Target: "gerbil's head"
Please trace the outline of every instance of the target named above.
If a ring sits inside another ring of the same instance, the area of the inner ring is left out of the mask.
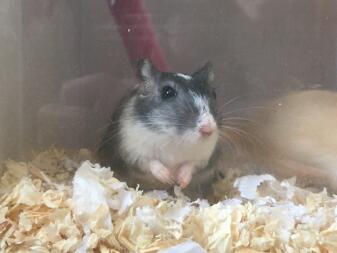
[[[215,104],[216,95],[215,90],[212,86],[214,76],[211,64],[207,63],[202,68],[191,75],[192,76],[176,73],[161,72],[152,65],[151,62],[145,59],[140,61],[138,67],[138,76],[141,82],[137,90],[137,94],[134,106],[134,116],[146,127],[159,133],[181,138],[185,141],[195,142],[201,140],[214,139],[218,137],[217,115]]]

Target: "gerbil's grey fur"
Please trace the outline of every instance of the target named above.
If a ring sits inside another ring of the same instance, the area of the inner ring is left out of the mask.
[[[158,71],[148,60],[144,60],[139,63],[138,74],[141,83],[126,96],[122,100],[118,108],[113,115],[110,124],[103,137],[98,150],[98,156],[103,164],[110,167],[124,180],[133,186],[139,184],[144,190],[157,189],[167,189],[176,183],[186,189],[187,194],[192,192],[198,196],[198,193],[204,193],[215,175],[214,164],[216,162],[219,151],[218,119],[215,104],[215,93],[212,86],[214,76],[209,63],[201,69],[190,76],[177,73],[170,73]]]

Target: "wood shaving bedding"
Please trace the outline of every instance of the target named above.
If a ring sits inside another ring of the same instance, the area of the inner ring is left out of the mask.
[[[326,191],[317,193],[297,187],[294,179],[279,181],[271,175],[247,175],[236,179],[233,186],[236,190],[234,195],[211,206],[206,200],[191,201],[176,187],[174,196],[169,196],[165,191],[155,191],[144,193],[139,189],[130,188],[123,182],[114,177],[111,170],[90,162],[90,152],[83,150],[71,157],[64,152],[53,149],[38,154],[32,161],[26,163],[11,161],[6,162],[0,188],[0,252],[75,252],[79,253],[90,252],[153,252],[170,253],[177,252],[252,253],[265,252],[278,253],[285,252],[316,253],[337,252],[337,197],[328,195]],[[224,180],[219,185],[229,183]]]

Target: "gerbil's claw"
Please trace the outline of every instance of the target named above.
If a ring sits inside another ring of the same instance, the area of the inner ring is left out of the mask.
[[[177,176],[177,180],[181,188],[186,188],[189,184],[192,178],[193,170],[194,172],[194,167],[188,164],[185,164],[179,168]]]
[[[171,173],[163,164],[158,161],[152,161],[150,164],[150,170],[153,176],[163,183],[170,184],[174,184],[174,181],[172,177]]]

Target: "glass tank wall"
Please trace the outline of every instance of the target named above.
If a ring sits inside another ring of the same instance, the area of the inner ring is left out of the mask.
[[[133,0],[115,1],[95,0],[1,0],[0,5],[0,160],[18,157],[34,149],[39,149],[54,145],[65,148],[94,147],[116,103],[126,89],[136,83],[133,68],[137,57],[151,57],[164,70],[190,73],[208,61],[213,62],[220,106],[232,98],[239,97],[232,107],[256,105],[265,98],[294,89],[319,88],[336,89],[337,25],[337,2],[326,0],[215,0],[209,1],[193,0],[147,1]]]

